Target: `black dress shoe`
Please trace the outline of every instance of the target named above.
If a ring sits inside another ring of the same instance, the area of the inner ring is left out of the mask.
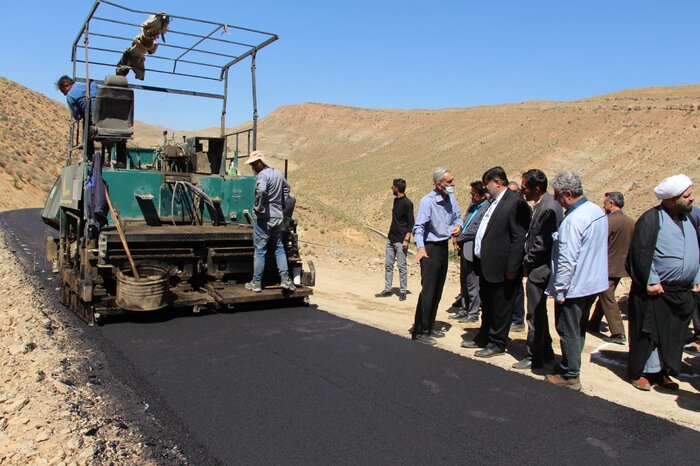
[[[399,296],[399,301],[405,301],[406,299],[406,293],[400,293]]]
[[[475,356],[483,358],[488,358],[499,355],[505,353],[505,349],[502,349],[496,346],[487,346],[487,347],[476,352]]]
[[[374,295],[375,297],[380,298],[388,297],[392,296],[393,293],[391,291],[383,290],[383,291]]]
[[[415,336],[414,340],[417,342],[430,345],[436,345],[437,341],[435,339],[428,335],[424,334],[419,334]]]
[[[487,345],[483,344],[483,345],[474,340],[463,340],[460,347],[472,349],[481,348],[483,348]]]
[[[467,315],[459,320],[458,319],[458,323],[462,324],[478,322],[480,318],[476,315],[471,315],[467,314]]]
[[[429,336],[433,337],[434,338],[441,338],[445,336],[445,334],[443,331],[434,329],[429,332]]]
[[[615,334],[608,337],[609,336],[604,336],[603,339],[607,342],[616,344],[621,345],[625,345],[628,343],[624,334]]]
[[[528,357],[521,360],[517,362],[512,365],[512,368],[517,369],[523,370],[532,368],[534,366],[533,361],[532,359]]]

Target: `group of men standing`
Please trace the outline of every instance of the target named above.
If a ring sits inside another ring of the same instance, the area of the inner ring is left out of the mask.
[[[414,261],[421,268],[421,291],[417,300],[412,339],[432,346],[445,333],[434,325],[447,273],[450,241],[459,255],[461,290],[465,312],[458,317],[460,323],[476,322],[481,308],[481,325],[473,339],[462,341],[462,347],[476,349],[475,357],[488,358],[505,353],[518,293],[526,276],[528,356],[512,365],[517,369],[537,369],[556,360],[548,325],[547,296],[553,297],[555,325],[560,339],[562,356],[557,373],[545,377],[548,382],[580,391],[581,356],[587,330],[598,332],[603,315],[607,320],[611,334],[606,340],[620,345],[628,342],[614,293],[622,277],[631,276],[629,340],[629,377],[635,387],[645,391],[655,384],[667,389],[679,389],[668,374],[679,374],[682,348],[691,316],[696,309],[694,292],[700,291],[700,238],[697,223],[688,216],[692,205],[692,182],[684,175],[667,178],[654,190],[661,203],[644,214],[636,224],[622,212],[624,197],[620,192],[606,192],[602,209],[585,197],[581,178],[574,170],[563,170],[549,182],[543,170],[531,169],[522,174],[519,192],[512,189],[503,167],[493,167],[484,173],[481,180],[471,182],[471,202],[463,217],[454,193],[454,174],[443,166],[433,172],[434,189],[421,199],[415,220],[406,213],[405,180],[401,180],[402,220],[397,220],[395,211],[391,229],[400,228],[387,242],[386,289],[376,296],[391,296],[391,272],[400,241],[403,258],[399,260],[401,276],[400,299],[406,299],[405,252],[412,232],[417,250]],[[590,311],[597,298],[598,302],[592,315]]]

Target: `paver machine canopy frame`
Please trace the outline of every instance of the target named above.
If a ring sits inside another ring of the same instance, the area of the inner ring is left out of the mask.
[[[92,81],[103,85],[103,80],[93,79],[90,72],[90,66],[114,68],[116,61],[109,59],[125,55],[125,49],[118,44],[128,45],[135,43],[135,37],[128,35],[144,25],[138,22],[146,17],[164,16],[176,27],[167,29],[168,38],[174,36],[182,40],[175,43],[160,42],[153,51],[147,51],[144,72],[173,76],[184,79],[190,89],[154,86],[130,83],[129,88],[149,91],[194,96],[221,100],[220,137],[235,136],[238,144],[239,133],[226,134],[226,121],[230,68],[248,58],[251,58],[252,130],[247,132],[249,151],[257,149],[257,122],[258,118],[256,76],[256,56],[259,51],[279,39],[276,34],[230,24],[175,15],[129,8],[108,0],[96,0],[91,9],[72,45],[71,55],[73,79],[78,82]],[[196,81],[221,82],[221,93],[214,93],[196,89]],[[121,27],[124,32],[108,30],[107,25]],[[87,134],[89,121],[85,121],[83,134]],[[84,75],[80,75],[80,65],[84,65]],[[190,27],[201,32],[185,30]],[[232,40],[238,35],[243,37],[239,40]],[[85,157],[87,148],[83,147]]]

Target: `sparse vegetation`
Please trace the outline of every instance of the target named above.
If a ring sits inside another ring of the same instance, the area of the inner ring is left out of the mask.
[[[522,170],[538,166],[550,174],[565,168],[575,168],[581,171],[588,196],[595,201],[607,190],[616,189],[626,193],[626,211],[635,216],[655,202],[650,192],[659,178],[682,171],[696,180],[699,176],[697,148],[700,144],[700,111],[700,85],[630,90],[573,102],[539,102],[461,109],[404,111],[363,109],[321,104],[307,104],[282,107],[260,120],[258,146],[277,160],[289,159],[289,176],[297,202],[296,216],[304,230],[300,238],[320,244],[333,244],[336,254],[363,255],[373,258],[384,253],[384,240],[366,230],[365,225],[388,231],[392,198],[388,187],[392,178],[401,177],[408,181],[408,194],[417,209],[420,198],[432,189],[431,172],[438,165],[450,166],[457,177],[457,197],[464,209],[468,204],[468,182],[479,178],[486,168],[500,163],[515,180]],[[0,197],[0,209],[40,206],[65,160],[65,139],[69,116],[64,105],[0,77],[0,167],[9,175],[6,182],[16,195]],[[137,122],[134,144],[152,146],[161,141],[163,128]],[[327,254],[326,248],[309,249],[311,254]],[[204,133],[219,134],[217,127]]]

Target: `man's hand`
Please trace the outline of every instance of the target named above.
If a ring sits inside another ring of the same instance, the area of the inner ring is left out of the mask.
[[[700,292],[700,284],[694,284],[692,288],[692,291],[697,293]]]
[[[460,235],[462,227],[458,226],[453,227],[453,228],[451,231],[451,236],[456,237]]]
[[[405,239],[402,244],[402,248],[404,252],[405,255],[408,250],[409,246],[409,240],[407,239]]]
[[[461,252],[461,248],[459,244],[457,243],[456,238],[453,237],[452,239],[452,243],[454,248],[457,252]]]
[[[647,294],[650,296],[658,296],[664,293],[664,291],[662,286],[659,282],[659,284],[647,285]]]
[[[429,257],[424,247],[419,247],[414,259],[413,264],[414,265],[418,265],[422,259],[426,258],[430,258]]]

